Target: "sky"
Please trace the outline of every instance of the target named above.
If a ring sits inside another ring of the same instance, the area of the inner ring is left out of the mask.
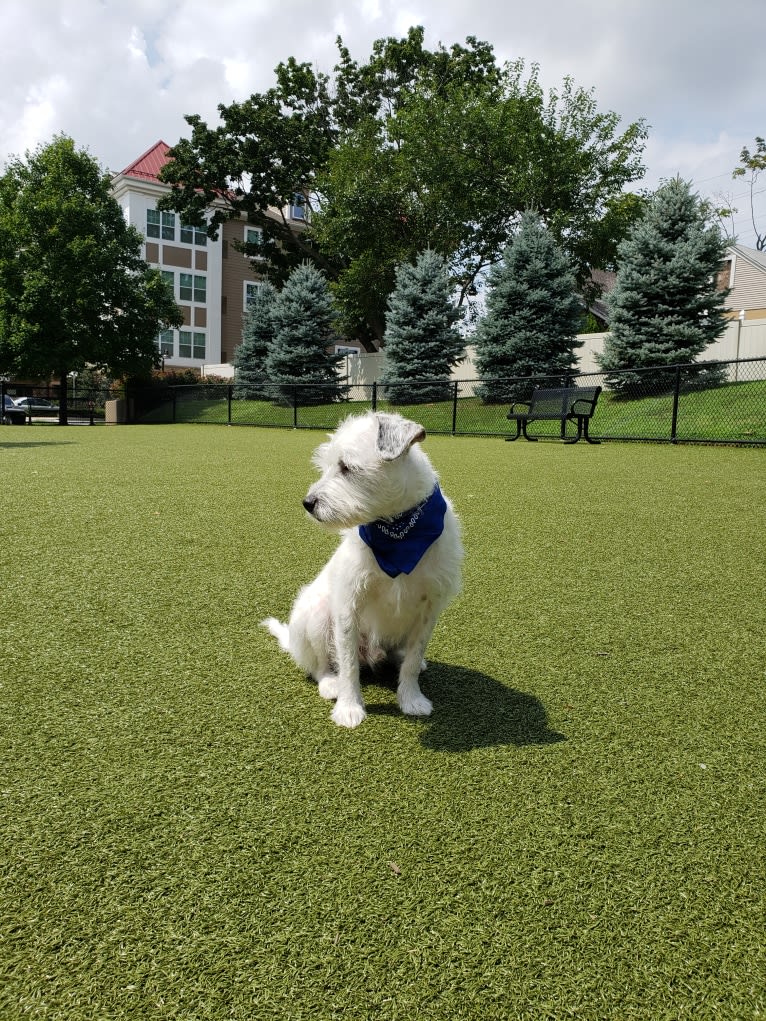
[[[197,113],[212,126],[218,123],[217,105],[243,99],[274,84],[274,66],[292,56],[330,74],[337,58],[336,38],[339,34],[355,59],[364,61],[375,38],[404,36],[411,25],[425,26],[427,47],[464,41],[469,34],[492,44],[499,61],[522,59],[539,65],[542,85],[556,89],[568,75],[578,87],[593,88],[598,109],[619,113],[622,128],[642,117],[650,128],[644,155],[647,173],[641,187],[654,188],[664,179],[680,174],[704,197],[732,199],[739,210],[734,223],[740,244],[754,245],[748,186],[731,176],[743,146],[753,149],[755,136],[766,136],[766,75],[762,59],[766,6],[762,0],[547,0],[474,4],[464,0],[165,0],[0,0],[0,166],[64,132],[112,172],[120,171],[160,139],[171,145],[190,133],[183,114]],[[766,224],[766,174],[759,183],[756,207],[762,232]]]

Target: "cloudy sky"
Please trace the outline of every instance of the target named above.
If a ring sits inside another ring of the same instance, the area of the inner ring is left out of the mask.
[[[472,3],[467,0],[97,0],[0,0],[0,164],[63,131],[89,150],[106,169],[120,170],[160,139],[172,144],[189,131],[182,115],[196,112],[211,124],[217,121],[216,107],[270,87],[275,64],[292,56],[330,73],[336,58],[335,38],[340,34],[356,59],[368,57],[373,39],[404,35],[410,25],[425,25],[427,45],[462,43],[469,34],[492,43],[499,60],[522,58],[540,65],[543,85],[555,88],[567,74],[580,86],[594,89],[599,109],[617,111],[625,125],[642,116],[650,126],[645,184],[652,188],[662,179],[679,173],[706,196],[731,195],[740,210],[736,225],[742,244],[754,244],[746,185],[730,178],[742,148],[766,133],[766,75],[762,63],[766,10],[763,0],[538,0]],[[766,177],[758,200],[766,221]]]

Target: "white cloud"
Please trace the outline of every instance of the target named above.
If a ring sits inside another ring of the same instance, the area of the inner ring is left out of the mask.
[[[491,42],[500,60],[520,58],[540,64],[543,85],[553,87],[569,74],[578,86],[594,87],[598,108],[618,111],[625,125],[643,116],[652,128],[647,155],[649,185],[676,173],[702,183],[720,175],[724,186],[743,145],[765,133],[761,57],[763,30],[762,0],[731,0],[727,5],[699,4],[698,0],[645,0],[641,5],[592,0],[573,5],[566,0],[540,0],[532,5],[468,5],[461,0],[351,0],[283,0],[276,8],[272,0],[130,0],[5,0],[0,7],[0,34],[7,41],[0,69],[0,160],[46,141],[56,132],[67,132],[113,170],[123,167],[161,137],[171,144],[188,131],[182,115],[194,112],[215,123],[217,106],[270,87],[275,65],[291,55],[329,73],[338,58],[334,39],[340,33],[353,56],[363,61],[376,37],[405,34],[411,24],[424,24],[428,46],[463,42],[468,34]]]

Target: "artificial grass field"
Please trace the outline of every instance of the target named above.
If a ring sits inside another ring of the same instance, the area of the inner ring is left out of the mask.
[[[766,455],[763,450],[607,444],[595,448],[431,436],[425,444],[463,521],[466,552],[464,592],[436,626],[423,686],[436,708],[427,722],[401,716],[390,683],[367,684],[368,720],[354,732],[334,727],[326,704],[256,622],[269,613],[285,618],[295,592],[324,562],[336,541],[306,520],[299,502],[314,474],[308,459],[320,433],[179,426],[46,429],[0,428],[0,604],[0,1018],[88,1019],[301,1019],[746,1019],[766,1014],[764,732]]]

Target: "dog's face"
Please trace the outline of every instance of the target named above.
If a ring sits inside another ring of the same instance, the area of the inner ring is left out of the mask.
[[[431,493],[436,480],[428,458],[414,445],[426,438],[423,427],[398,415],[371,412],[361,416],[353,416],[345,420],[330,438],[316,450],[313,459],[323,475],[309,490],[303,502],[305,509],[319,523],[334,530],[348,528],[395,516],[414,506]]]

